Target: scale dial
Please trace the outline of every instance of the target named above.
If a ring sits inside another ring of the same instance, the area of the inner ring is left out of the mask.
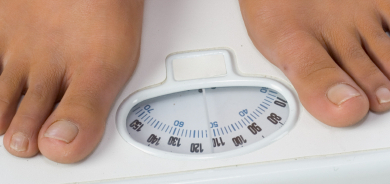
[[[274,90],[263,87],[223,87],[219,88],[213,88],[192,90],[170,94],[143,101],[135,106],[131,111],[127,119],[127,129],[130,136],[139,143],[152,148],[169,152],[185,154],[201,154],[220,153],[242,148],[262,140],[281,128],[284,124],[289,114],[289,108],[288,103],[282,95]]]
[[[142,90],[131,95],[120,105],[116,118],[117,128],[122,137],[130,144],[148,153],[165,158],[182,159],[196,159],[219,158],[241,155],[254,151],[271,143],[288,133],[297,121],[299,109],[296,96],[289,88],[279,82],[268,78],[244,77],[237,74],[233,66],[232,52],[227,49],[222,50],[212,50],[183,53],[167,56],[167,79],[159,86]],[[207,63],[220,60],[226,68],[226,72],[223,76],[182,81],[175,80],[173,69],[173,62],[185,62],[180,65],[192,70],[198,67],[188,67],[187,62],[199,62]]]

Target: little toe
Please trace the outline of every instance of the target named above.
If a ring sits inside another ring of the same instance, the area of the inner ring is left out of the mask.
[[[39,136],[38,146],[42,154],[51,160],[62,163],[73,163],[81,160],[90,154],[98,144],[104,132],[106,119],[116,96],[127,78],[122,76],[115,77],[109,70],[103,69],[97,69],[89,72],[85,71],[80,74],[75,74],[70,85],[66,91],[64,96],[55,110],[42,127]]]
[[[13,155],[21,157],[30,157],[36,155],[38,152],[38,146],[37,139],[39,131],[43,123],[49,115],[53,108],[53,106],[57,97],[61,82],[62,76],[61,71],[54,69],[47,65],[43,67],[38,67],[39,69],[46,68],[42,70],[36,70],[32,69],[29,76],[29,82],[28,89],[25,96],[20,104],[18,109],[4,137],[4,147]]]

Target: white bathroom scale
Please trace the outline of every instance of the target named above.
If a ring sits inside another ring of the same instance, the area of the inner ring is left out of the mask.
[[[10,155],[3,146],[3,136],[0,136],[0,183],[37,183],[42,184],[75,183],[236,183],[386,183],[390,180],[390,113],[376,114],[371,112],[359,123],[351,127],[339,128],[327,126],[310,115],[300,103],[293,86],[280,70],[266,60],[253,45],[248,35],[236,0],[146,0],[145,6],[140,59],[134,74],[117,99],[107,120],[106,130],[101,142],[91,155],[81,162],[73,164],[61,164],[53,162],[40,155],[30,158],[20,158]]]
[[[234,67],[234,54],[227,49],[212,49],[210,50],[196,51],[173,54],[166,58],[167,78],[161,85],[143,90],[129,96],[118,109],[116,120],[118,130],[122,137],[133,146],[153,155],[165,158],[178,159],[215,159],[242,155],[258,149],[271,143],[285,135],[292,129],[298,118],[299,108],[297,98],[288,87],[277,81],[269,78],[243,77],[237,74]],[[221,68],[220,73],[213,73],[212,67]],[[200,73],[210,78],[200,78],[195,76]],[[192,75],[192,79],[185,78]]]

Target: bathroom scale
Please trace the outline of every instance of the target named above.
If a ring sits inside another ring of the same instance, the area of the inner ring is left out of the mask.
[[[118,109],[116,120],[118,130],[122,137],[133,146],[153,155],[175,159],[214,159],[241,155],[256,150],[273,142],[285,135],[292,129],[298,118],[299,108],[297,97],[286,86],[270,78],[243,77],[235,73],[233,52],[226,49],[211,49],[213,50],[194,51],[179,53],[168,56],[166,61],[167,73],[167,78],[161,85],[142,90],[128,97]],[[212,74],[211,67],[222,67],[221,74]],[[196,78],[196,70],[205,75],[209,75],[209,78]],[[183,79],[191,74],[196,79],[188,80]],[[203,67],[196,67],[202,63]]]

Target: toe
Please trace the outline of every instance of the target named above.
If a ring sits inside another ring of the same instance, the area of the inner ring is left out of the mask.
[[[42,127],[39,136],[39,149],[44,156],[54,161],[62,163],[71,163],[79,161],[84,158],[92,152],[99,142],[104,132],[106,119],[115,98],[127,78],[123,76],[115,75],[104,67],[100,69],[93,69],[88,72],[77,73],[73,75],[72,81],[65,94],[58,106]]]
[[[363,118],[368,111],[369,106],[367,98],[365,94],[362,90],[334,61],[318,41],[312,37],[303,35],[297,38],[291,43],[295,42],[298,45],[285,45],[280,48],[290,52],[292,47],[294,47],[294,53],[283,55],[282,58],[289,62],[281,62],[280,67],[291,81],[296,89],[302,103],[311,114],[321,121],[329,125],[338,127],[347,126],[354,124]]]
[[[362,45],[359,41],[359,36],[355,36],[356,34],[345,32],[339,29],[338,34],[332,36],[328,41],[329,42],[328,46],[331,51],[335,60],[339,63],[340,67],[349,74],[365,93],[369,100],[370,106],[371,111],[381,112],[390,109],[390,82],[386,76],[367,54]]]
[[[29,75],[28,89],[25,96],[20,104],[18,109],[4,137],[4,147],[12,154],[21,157],[31,157],[38,153],[38,148],[37,139],[39,131],[43,123],[51,112],[60,87],[62,76],[61,72],[57,69],[53,69],[54,67],[45,65],[46,66],[36,68],[33,67]]]
[[[8,128],[16,112],[17,107],[21,96],[22,91],[25,85],[25,79],[27,74],[25,65],[19,65],[18,62],[9,62],[3,61],[7,63],[0,77],[0,131],[0,135],[4,134]]]
[[[390,80],[389,82],[390,76],[390,38],[384,31],[380,17],[378,18],[373,16],[371,17],[364,17],[364,25],[358,25],[359,34],[361,35],[361,40],[365,51],[369,57],[376,66],[376,68],[369,66],[367,67],[372,68],[372,72],[366,71],[366,75],[373,74],[378,76],[383,75],[387,78],[386,83],[384,77],[379,77],[371,79],[366,79],[366,81],[379,84],[382,80],[384,84],[377,88],[375,92],[376,96],[376,102],[373,96],[370,100],[371,110],[375,111],[380,112],[390,109]],[[376,74],[380,72],[381,74]],[[380,70],[379,72],[376,70]]]

